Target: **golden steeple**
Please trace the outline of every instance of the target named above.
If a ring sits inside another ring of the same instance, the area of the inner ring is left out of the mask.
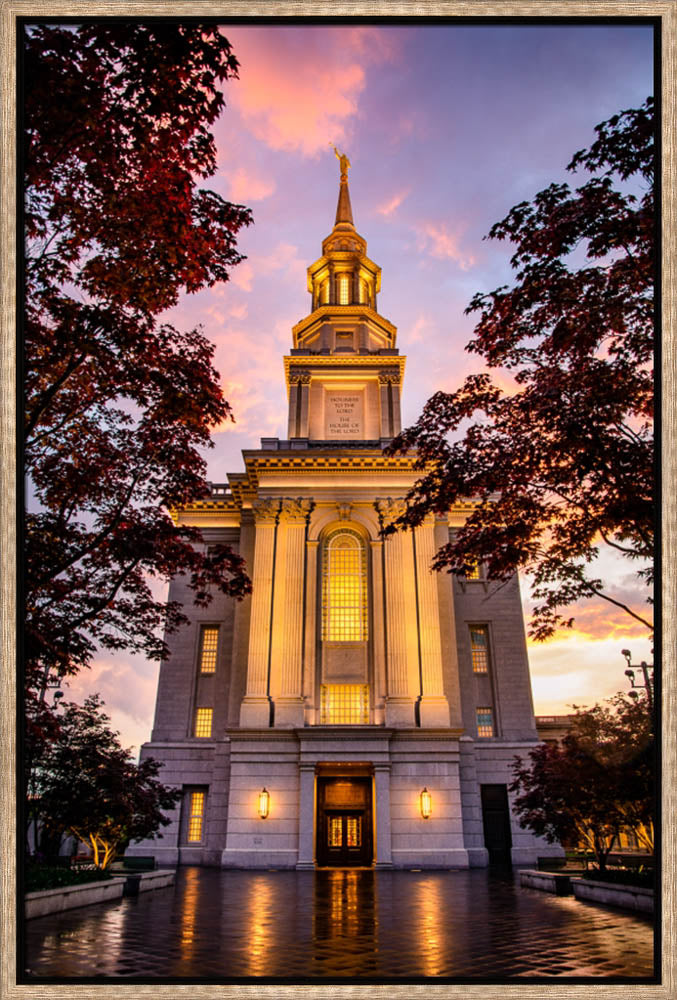
[[[346,155],[339,152],[334,145],[334,152],[340,164],[340,181],[339,194],[335,222],[335,228],[339,227],[344,228],[347,226],[354,229],[354,225],[349,192],[347,171],[351,166],[350,161]]]

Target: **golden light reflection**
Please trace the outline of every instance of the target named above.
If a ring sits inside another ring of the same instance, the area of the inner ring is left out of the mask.
[[[195,927],[198,911],[199,879],[199,869],[188,867],[185,871],[185,888],[183,896],[183,904],[181,910],[180,939],[180,946],[182,958],[191,959],[195,939]]]
[[[358,885],[359,873],[354,870],[337,870],[331,873],[329,904],[329,926],[332,937],[354,937],[359,931]]]
[[[414,896],[416,918],[412,930],[414,937],[413,943],[420,958],[422,975],[427,976],[440,975],[444,970],[443,948],[445,941],[444,901],[439,880],[425,878],[417,885]]]
[[[273,943],[273,939],[278,929],[275,923],[271,918],[272,898],[272,890],[271,883],[263,876],[252,875],[251,884],[251,890],[247,896],[249,907],[244,921],[248,943],[247,954],[249,961],[248,975],[265,975],[269,970],[269,953]]]
[[[420,807],[421,815],[424,819],[428,819],[430,817],[432,810],[432,796],[425,786],[420,794]]]

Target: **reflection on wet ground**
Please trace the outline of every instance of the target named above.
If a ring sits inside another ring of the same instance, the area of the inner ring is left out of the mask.
[[[179,868],[175,886],[117,901],[32,920],[25,924],[25,967],[30,978],[138,977],[145,980],[186,978],[229,981],[252,977],[281,977],[289,980],[370,978],[377,980],[431,977],[470,979],[608,977],[649,978],[653,973],[653,932],[650,918],[519,887],[516,873],[501,877],[483,870],[414,872],[410,871],[322,870],[313,872],[243,871]]]

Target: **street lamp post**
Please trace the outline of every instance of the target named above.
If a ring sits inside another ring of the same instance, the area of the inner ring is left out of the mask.
[[[629,678],[631,689],[629,696],[636,699],[638,695],[637,691],[643,689],[646,691],[647,702],[650,713],[653,713],[653,702],[652,679],[649,671],[653,669],[653,665],[647,665],[646,661],[641,661],[639,666],[631,664],[631,651],[622,649],[621,653],[625,657],[628,667],[625,671],[625,675]],[[644,684],[636,683],[635,676],[635,670],[641,670],[644,678]]]

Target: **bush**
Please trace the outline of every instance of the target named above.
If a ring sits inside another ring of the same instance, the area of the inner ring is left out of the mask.
[[[590,869],[584,873],[583,877],[591,880],[643,888],[654,889],[654,875],[652,871],[646,871],[638,872],[637,870],[621,869],[608,869],[604,871],[600,871],[597,869]]]
[[[94,867],[85,869],[81,867],[74,869],[67,867],[30,863],[26,866],[25,875],[25,891],[29,892],[60,888],[68,886],[109,879],[113,876],[107,871],[103,871]]]

